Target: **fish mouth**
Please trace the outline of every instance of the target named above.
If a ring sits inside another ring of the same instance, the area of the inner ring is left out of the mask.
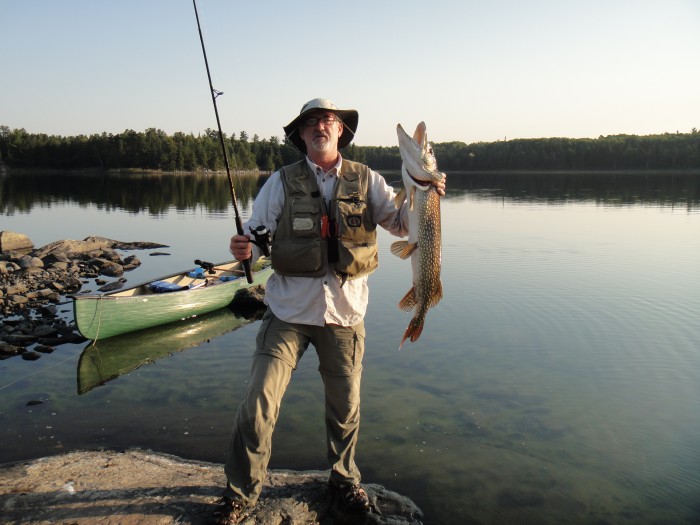
[[[423,179],[418,179],[415,177],[406,169],[406,172],[409,176],[417,185],[425,187],[430,185],[432,181],[421,180]]]

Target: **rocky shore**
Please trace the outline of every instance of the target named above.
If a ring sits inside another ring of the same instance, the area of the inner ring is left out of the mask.
[[[30,360],[38,359],[42,353],[50,353],[59,345],[66,343],[78,343],[84,341],[71,321],[66,321],[59,310],[64,305],[67,310],[71,294],[79,293],[84,285],[93,280],[102,292],[120,288],[126,281],[124,274],[142,264],[136,255],[123,256],[120,251],[127,251],[166,248],[166,245],[148,242],[125,242],[94,236],[81,240],[61,240],[36,249],[27,235],[3,230],[0,234],[0,313],[4,319],[0,331],[0,359],[17,356]]]
[[[226,479],[222,465],[186,460],[173,456],[137,449],[123,451],[82,451],[0,466],[0,514],[2,523],[12,525],[61,523],[75,525],[101,524],[128,525],[206,524],[219,498]],[[268,473],[268,479],[258,504],[243,523],[247,525],[309,525],[421,525],[421,510],[409,499],[376,484],[364,485],[377,510],[369,514],[353,514],[343,511],[329,495],[327,488],[328,472],[304,472],[273,470]]]

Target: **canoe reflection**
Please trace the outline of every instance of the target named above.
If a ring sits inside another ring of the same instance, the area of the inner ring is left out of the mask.
[[[77,369],[77,391],[80,396],[96,387],[164,357],[198,346],[207,341],[237,329],[261,317],[263,311],[259,308],[235,311],[228,308],[223,308],[204,315],[182,321],[125,334],[89,343],[80,356]]]

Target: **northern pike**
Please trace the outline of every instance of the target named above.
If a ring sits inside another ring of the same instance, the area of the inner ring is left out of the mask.
[[[441,265],[441,239],[440,198],[432,182],[444,180],[445,174],[438,171],[437,164],[432,148],[428,141],[425,122],[421,122],[417,127],[412,139],[398,123],[397,128],[400,154],[402,161],[402,178],[404,186],[397,194],[396,201],[397,207],[407,199],[409,232],[408,240],[396,241],[391,246],[391,252],[403,259],[411,257],[413,286],[399,303],[399,308],[404,311],[416,310],[407,328],[399,348],[409,339],[414,342],[420,337],[428,309],[436,305],[442,299],[442,285],[440,277]]]

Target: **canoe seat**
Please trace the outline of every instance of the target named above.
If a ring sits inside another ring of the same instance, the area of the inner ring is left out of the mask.
[[[186,285],[181,285],[164,281],[154,281],[149,284],[149,288],[151,292],[156,293],[165,293],[183,290],[190,288]]]

